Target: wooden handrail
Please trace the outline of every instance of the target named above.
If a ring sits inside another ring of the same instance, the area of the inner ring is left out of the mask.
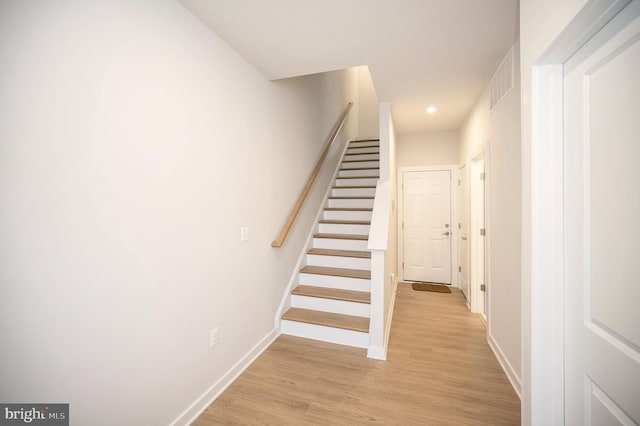
[[[353,106],[353,102],[349,102],[345,109],[338,120],[331,133],[327,144],[315,168],[306,184],[284,226],[277,239],[272,242],[271,246],[276,248],[281,247],[293,223],[315,180],[332,145],[344,123],[349,112]]]

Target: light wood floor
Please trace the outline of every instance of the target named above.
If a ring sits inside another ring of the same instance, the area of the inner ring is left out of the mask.
[[[369,424],[407,425],[520,425],[520,402],[486,341],[485,328],[478,317],[467,310],[462,294],[455,288],[451,294],[413,291],[409,285],[399,284],[386,362],[367,359],[365,350],[345,347],[282,335],[196,420],[195,425],[346,425]]]

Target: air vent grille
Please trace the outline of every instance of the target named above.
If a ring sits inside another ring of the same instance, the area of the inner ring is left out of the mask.
[[[514,79],[514,49],[512,47],[503,59],[491,80],[490,87],[490,111],[493,112],[494,110],[509,92],[513,89]]]

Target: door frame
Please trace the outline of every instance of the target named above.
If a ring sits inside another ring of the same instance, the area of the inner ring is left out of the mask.
[[[441,166],[406,166],[398,167],[397,175],[398,213],[397,227],[398,243],[397,251],[398,259],[398,276],[400,281],[404,281],[404,270],[401,266],[404,258],[404,235],[402,225],[404,198],[403,184],[405,172],[447,171],[451,172],[450,197],[451,208],[450,213],[452,220],[457,217],[458,210],[457,203],[453,201],[457,199],[457,185],[453,185],[457,180],[457,165],[443,165]],[[450,239],[451,243],[451,287],[458,287],[458,277],[454,270],[457,272],[458,258],[457,251],[458,247],[457,244],[458,232],[457,227],[453,227],[453,220],[450,225],[451,233]]]
[[[522,279],[524,284],[522,314],[522,369],[523,373],[522,416],[523,424],[564,425],[564,316],[565,312],[563,238],[564,231],[563,184],[563,99],[564,85],[563,64],[569,59],[592,37],[606,26],[631,0],[589,0],[534,64],[531,70],[531,146],[523,146],[523,150],[530,149],[530,163],[523,155],[523,176],[529,180],[523,180],[523,260]]]
[[[488,140],[478,153],[468,162],[470,166],[468,170],[469,184],[469,204],[470,208],[469,227],[469,232],[471,236],[469,248],[470,270],[470,287],[471,311],[480,314],[482,319],[488,323],[489,311],[489,291],[490,285],[489,262],[490,218],[489,213],[490,201],[489,194],[490,190],[489,145]],[[483,182],[484,190],[484,197],[479,197],[478,192],[481,187],[478,166],[480,161],[484,161],[484,168],[485,178]],[[477,217],[474,213],[482,210],[484,217],[484,224],[479,223]],[[486,305],[487,317],[482,317],[482,307],[486,295]],[[483,224],[486,236],[480,238],[480,230]],[[481,284],[486,284],[486,294],[480,290]],[[477,271],[482,263],[482,275]],[[480,256],[483,250],[484,256]]]
[[[462,235],[462,230],[460,227],[462,220],[461,214],[464,214],[461,201],[464,195],[461,190],[461,181],[465,181],[466,190],[467,218],[466,216],[467,230],[466,228],[467,236],[466,253],[467,263],[465,272],[467,275],[467,294],[463,294],[465,298],[467,308],[472,312],[471,297],[471,275],[470,242],[469,238],[470,234],[470,207],[469,202],[470,198],[469,179],[470,172],[468,161],[457,166],[457,179],[458,185],[456,185],[457,195],[456,204],[458,213],[456,219],[458,224],[455,228],[457,232],[457,237],[456,241],[458,244],[457,257],[458,255],[458,288],[462,289],[462,281],[460,277],[462,267],[461,262],[462,257],[461,252],[463,249],[461,241]],[[461,171],[464,167],[464,177]]]

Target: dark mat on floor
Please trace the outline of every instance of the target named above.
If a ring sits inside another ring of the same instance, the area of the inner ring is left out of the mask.
[[[410,283],[413,289],[417,291],[427,291],[443,293],[452,293],[449,287],[444,285],[425,283]]]

